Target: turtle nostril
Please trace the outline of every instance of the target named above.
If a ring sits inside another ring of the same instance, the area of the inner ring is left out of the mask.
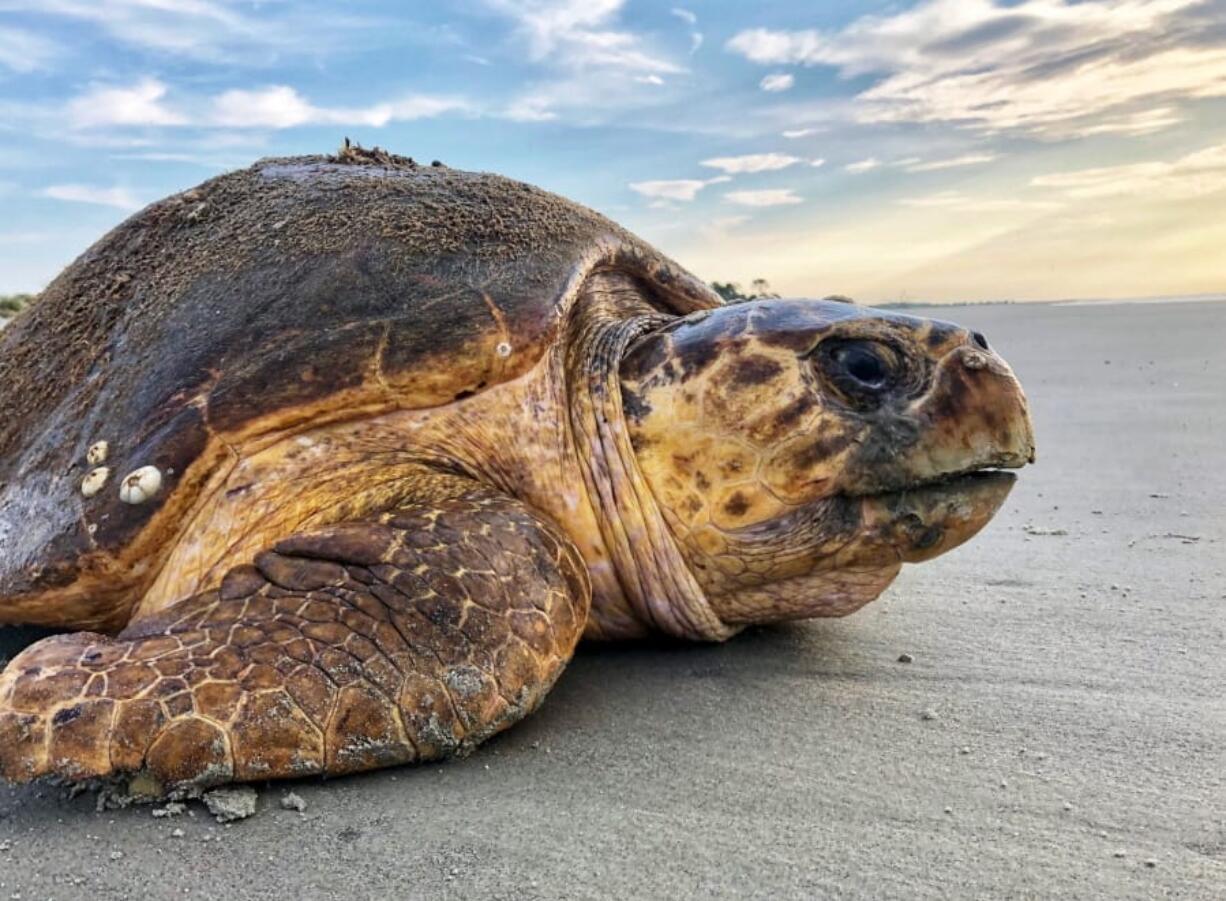
[[[976,331],[972,333],[972,338],[975,344],[984,350],[989,350],[990,348],[986,338],[982,333]]]

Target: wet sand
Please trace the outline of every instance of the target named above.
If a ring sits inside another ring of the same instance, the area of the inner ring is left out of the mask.
[[[848,619],[752,630],[723,646],[586,647],[539,713],[464,761],[291,786],[307,803],[305,814],[281,809],[282,785],[262,786],[257,816],[223,828],[195,804],[191,815],[155,820],[146,807],[95,814],[90,796],[68,801],[50,787],[0,788],[0,898],[375,898],[404,897],[524,898],[733,897],[1221,899],[1226,892],[1226,303],[960,307],[936,313],[982,330],[1016,367],[1034,407],[1041,462],[1024,472],[1003,512],[976,541],[936,562],[909,568],[881,600]],[[13,655],[30,633],[0,630],[0,655]]]

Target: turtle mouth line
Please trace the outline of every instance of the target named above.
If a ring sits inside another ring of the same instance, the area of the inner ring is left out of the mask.
[[[989,467],[979,467],[971,470],[945,474],[895,490],[862,497],[853,501],[859,508],[862,527],[892,549],[899,562],[921,562],[959,545],[977,534],[997,513],[1014,487],[1016,475]]]
[[[912,492],[941,493],[961,493],[979,486],[1013,484],[1017,478],[1016,474],[998,466],[980,466],[943,474],[927,479],[916,480],[897,486],[869,492],[849,493],[845,496],[855,499],[890,497],[902,497]]]

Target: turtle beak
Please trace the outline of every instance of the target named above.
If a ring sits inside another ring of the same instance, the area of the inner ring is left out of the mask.
[[[995,467],[1018,468],[1036,460],[1035,438],[1027,401],[1021,385],[1006,362],[994,352],[965,344],[956,348],[939,361],[931,389],[914,402],[909,413],[919,423],[923,439],[911,448],[902,462],[902,470],[917,483],[956,474]]]

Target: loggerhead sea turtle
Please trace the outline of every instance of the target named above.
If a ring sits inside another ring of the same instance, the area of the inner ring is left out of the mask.
[[[929,559],[973,536],[999,508],[1014,478],[996,470],[1033,460],[1033,437],[1022,387],[982,336],[959,327],[835,302],[768,300],[725,306],[702,283],[605,218],[556,196],[501,177],[423,165],[379,151],[344,150],[339,156],[268,159],[152,205],[112,231],[74,263],[0,337],[0,622],[81,629],[32,644],[0,674],[0,775],[17,782],[52,774],[69,780],[138,773],[171,794],[237,781],[351,772],[462,753],[536,709],[580,641],[659,634],[718,642],[752,623],[848,614],[879,595],[905,563]]]

